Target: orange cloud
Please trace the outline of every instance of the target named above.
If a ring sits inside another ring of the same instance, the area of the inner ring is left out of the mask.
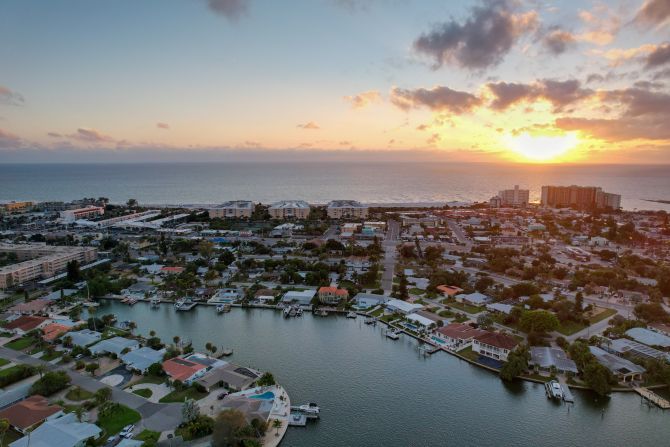
[[[375,90],[371,90],[354,95],[348,96],[344,96],[343,99],[351,104],[352,107],[356,109],[365,107],[373,103],[381,101],[381,96],[379,92]]]
[[[309,121],[309,122],[302,124],[298,124],[297,127],[300,128],[308,130],[316,130],[320,129],[320,126],[316,123],[313,121]]]

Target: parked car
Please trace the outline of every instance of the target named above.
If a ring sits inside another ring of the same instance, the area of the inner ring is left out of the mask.
[[[218,400],[221,400],[225,398],[229,393],[227,392],[224,392],[220,393],[217,397]]]
[[[132,424],[122,428],[124,429],[120,432],[120,436],[124,438],[128,439],[132,437],[132,433],[135,427],[134,424]]]

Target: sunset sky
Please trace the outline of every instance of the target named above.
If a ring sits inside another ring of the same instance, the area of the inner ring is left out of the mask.
[[[622,163],[670,163],[670,0],[551,1],[299,0],[3,0],[0,9],[0,162],[98,161],[204,159],[285,154],[316,155],[327,153],[334,158],[370,154],[382,160],[400,157],[425,160]]]

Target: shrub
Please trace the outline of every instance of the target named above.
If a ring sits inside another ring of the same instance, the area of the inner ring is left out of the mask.
[[[71,380],[67,373],[63,371],[54,371],[45,373],[42,378],[36,381],[32,386],[30,392],[31,395],[38,394],[44,396],[49,396],[68,387],[70,384]]]

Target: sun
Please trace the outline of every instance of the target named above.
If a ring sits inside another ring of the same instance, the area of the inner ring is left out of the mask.
[[[576,132],[570,132],[559,135],[532,135],[528,133],[524,133],[517,135],[507,135],[504,139],[505,143],[510,150],[517,155],[523,157],[524,161],[539,162],[560,161],[565,160],[571,150],[577,146],[579,139]]]

